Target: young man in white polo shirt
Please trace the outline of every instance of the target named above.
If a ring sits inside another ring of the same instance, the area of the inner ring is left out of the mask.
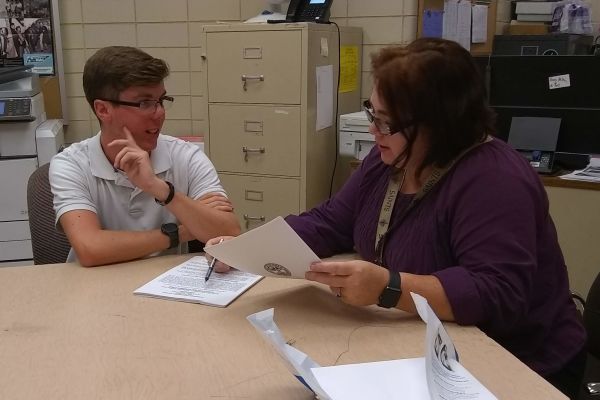
[[[64,230],[72,246],[68,261],[78,260],[83,266],[94,266],[126,261],[167,252],[175,252],[189,240],[197,239],[202,242],[219,235],[238,235],[240,227],[211,162],[197,146],[173,137],[160,134],[165,118],[165,110],[175,100],[166,94],[164,80],[169,74],[167,63],[133,47],[112,46],[101,49],[88,59],[84,68],[83,83],[86,98],[100,123],[101,131],[93,137],[72,145],[53,158],[50,167],[50,182],[54,196],[57,226]]]

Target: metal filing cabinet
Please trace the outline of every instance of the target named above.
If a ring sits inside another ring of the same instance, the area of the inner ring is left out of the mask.
[[[338,70],[338,31],[334,25],[306,23],[274,24],[230,24],[208,25],[203,28],[203,62],[205,70],[204,91],[207,95],[206,110],[208,129],[205,139],[206,151],[217,169],[220,178],[233,203],[243,230],[251,229],[279,215],[296,214],[312,207],[328,198],[336,150],[336,117],[332,116],[333,126],[316,131],[317,97],[316,70],[318,66],[333,65],[333,100],[339,99],[338,115],[360,109],[362,31],[358,28],[341,27],[340,39],[342,50],[343,79],[351,78],[352,84],[342,83],[340,97],[335,95]],[[348,52],[356,57],[345,57]]]

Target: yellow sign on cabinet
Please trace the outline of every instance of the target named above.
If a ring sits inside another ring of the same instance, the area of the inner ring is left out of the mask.
[[[359,63],[359,51],[358,46],[341,46],[340,51],[340,77],[339,92],[342,93],[351,92],[357,90],[358,83]]]

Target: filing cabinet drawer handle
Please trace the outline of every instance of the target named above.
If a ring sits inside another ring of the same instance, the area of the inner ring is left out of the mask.
[[[264,147],[256,148],[249,148],[245,146],[241,148],[244,153],[244,158],[245,162],[248,162],[248,154],[251,153],[257,153],[264,154],[266,151]]]
[[[246,91],[247,91],[247,82],[250,80],[254,80],[263,81],[265,80],[264,75],[245,75],[245,74],[241,76],[241,79],[243,83],[243,90]]]
[[[249,229],[251,223],[254,222],[265,222],[266,219],[265,216],[256,217],[247,215],[248,214],[244,214],[243,217],[245,221],[246,229]]]

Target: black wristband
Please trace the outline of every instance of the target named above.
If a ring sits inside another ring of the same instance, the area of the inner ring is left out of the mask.
[[[379,297],[378,306],[385,308],[391,308],[396,307],[400,299],[402,293],[401,286],[401,277],[399,272],[395,272],[389,271],[389,282],[386,288],[384,289]]]
[[[168,181],[165,181],[169,188],[169,193],[166,199],[167,200],[161,201],[155,198],[156,203],[157,203],[162,206],[164,206],[168,204],[173,200],[175,193],[174,187],[173,184]]]

